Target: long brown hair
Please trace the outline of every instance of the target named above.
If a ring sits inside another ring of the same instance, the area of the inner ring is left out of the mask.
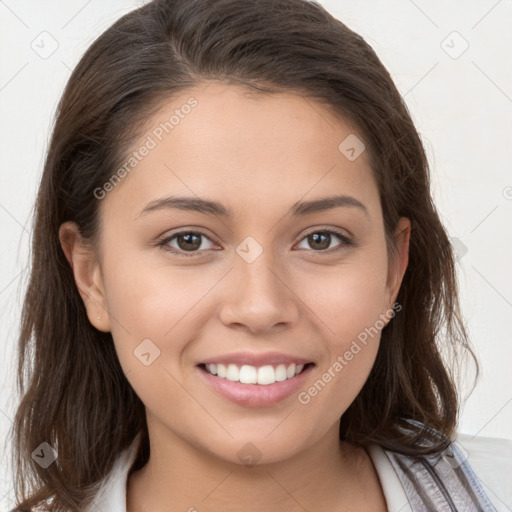
[[[385,67],[365,40],[330,15],[320,5],[304,0],[156,0],[122,17],[93,43],[72,73],[60,103],[37,198],[32,246],[31,273],[23,308],[18,360],[20,403],[13,423],[17,505],[27,509],[44,500],[51,510],[84,510],[121,451],[126,449],[139,431],[143,440],[136,467],[142,467],[150,457],[144,406],[126,379],[116,355],[111,334],[98,331],[89,322],[71,270],[59,243],[59,226],[66,221],[76,221],[83,236],[95,242],[99,228],[98,202],[93,191],[109,180],[142,133],[145,123],[161,104],[173,96],[208,79],[251,87],[263,94],[289,90],[322,103],[355,125],[365,142],[380,193],[389,252],[395,251],[393,232],[400,217],[409,217],[412,227],[408,265],[397,300],[402,309],[383,330],[379,352],[367,383],[341,419],[340,438],[359,445],[374,443],[412,454],[421,452],[422,430],[403,430],[403,420],[412,419],[426,424],[449,437],[453,435],[458,413],[458,400],[452,372],[458,357],[448,366],[441,354],[473,355],[459,310],[453,249],[431,198],[429,171],[424,149],[405,104]],[[57,450],[58,459],[45,470],[30,455],[44,441]]]

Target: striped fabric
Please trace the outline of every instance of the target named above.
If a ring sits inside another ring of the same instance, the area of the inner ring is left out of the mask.
[[[467,455],[464,449],[456,442],[452,442],[442,453],[434,455],[410,456],[384,449],[401,482],[413,512],[496,512],[495,508],[489,500],[467,460]],[[409,420],[410,423],[422,429],[432,437],[445,438],[442,434],[418,422]]]

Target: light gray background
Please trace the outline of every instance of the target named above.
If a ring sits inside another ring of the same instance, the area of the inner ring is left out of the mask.
[[[406,101],[427,149],[433,176],[432,187],[442,218],[460,254],[458,266],[463,312],[482,367],[482,378],[463,408],[459,430],[467,434],[512,438],[512,342],[510,318],[512,313],[512,152],[512,0],[449,1],[441,0],[326,0],[321,2],[330,12],[366,39],[389,70]],[[0,433],[2,455],[0,481],[0,509],[8,509],[12,493],[8,460],[10,445],[7,434],[16,405],[14,351],[19,325],[21,303],[27,276],[31,214],[56,105],[71,70],[91,42],[119,17],[142,2],[122,0],[0,0],[0,141],[0,214],[1,230],[0,257],[1,364]]]

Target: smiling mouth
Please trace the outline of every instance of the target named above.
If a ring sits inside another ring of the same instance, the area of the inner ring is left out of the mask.
[[[256,367],[251,365],[219,364],[203,364],[197,365],[204,371],[213,376],[233,382],[237,382],[243,384],[255,384],[263,386],[269,385],[291,379],[305,371],[309,367],[314,365],[314,363],[300,364],[290,363],[292,364],[267,365]]]

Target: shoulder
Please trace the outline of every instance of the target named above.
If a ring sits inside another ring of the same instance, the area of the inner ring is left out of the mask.
[[[498,510],[505,510],[509,511],[512,507],[512,440],[506,439],[472,436],[458,433],[453,444],[457,445],[488,496]]]
[[[444,452],[427,455],[409,455],[389,450],[377,445],[371,446],[369,452],[380,479],[389,510],[402,512],[417,510],[474,510],[506,512],[512,511],[512,440],[478,437],[458,433]]]

